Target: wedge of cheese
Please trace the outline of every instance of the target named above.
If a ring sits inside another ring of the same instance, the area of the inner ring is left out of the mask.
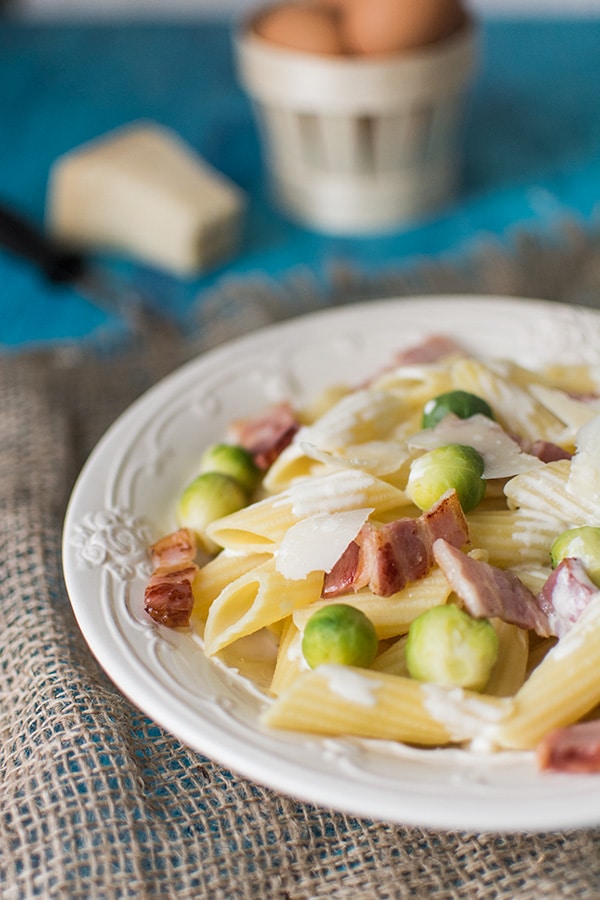
[[[47,199],[47,228],[56,238],[75,246],[98,251],[116,251],[180,276],[189,277],[218,262],[233,251],[238,239],[245,202],[244,193],[223,175],[210,167],[172,131],[151,122],[137,122],[72,150],[56,160],[50,172]]]

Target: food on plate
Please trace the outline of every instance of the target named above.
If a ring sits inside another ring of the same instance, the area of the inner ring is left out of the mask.
[[[581,561],[586,573],[595,586],[600,587],[600,527],[586,526],[581,526],[568,529],[561,534],[553,541],[550,551],[551,561],[554,568],[566,559],[577,559]]]
[[[261,472],[249,451],[239,445],[223,443],[210,445],[203,453],[200,462],[200,473],[219,472],[229,476],[238,482],[249,497],[256,490],[261,478]]]
[[[482,691],[487,684],[498,655],[498,636],[487,618],[475,618],[454,604],[450,604],[434,607],[419,616],[411,623],[405,649],[407,669],[411,677],[424,682],[452,687],[467,688],[474,691]]]
[[[482,456],[473,447],[452,443],[426,452],[412,461],[406,486],[406,493],[413,503],[422,510],[428,510],[444,494],[450,490],[455,490],[464,513],[471,512],[482,501],[486,491],[486,484],[482,477],[485,466]]]
[[[320,665],[337,664],[368,668],[374,660],[378,650],[378,639],[374,625],[364,612],[347,604],[335,603],[322,607],[311,615],[304,628],[302,642],[302,655],[311,669]]]
[[[450,413],[461,419],[467,419],[479,414],[484,415],[493,420],[494,416],[491,407],[484,399],[464,390],[453,390],[434,397],[424,405],[421,425],[424,429],[433,427]]]
[[[438,539],[433,546],[433,556],[453,591],[461,600],[463,607],[472,615],[479,618],[495,616],[510,624],[516,625],[544,638],[554,633],[541,602],[541,593],[539,599],[519,575],[509,569],[505,570],[473,555],[461,552],[444,539]]]
[[[384,597],[391,596],[428,573],[434,564],[434,548],[436,540],[444,538],[449,545],[462,548],[468,540],[468,526],[456,491],[450,490],[420,516],[402,515],[389,522],[376,523],[364,520],[357,538],[350,543],[330,569],[325,569],[322,594],[326,598],[346,593],[351,589],[355,592],[368,587],[375,595]]]
[[[537,749],[537,756],[540,768],[560,772],[568,772],[576,774],[583,774],[600,769],[600,719],[588,722],[584,722],[550,732],[542,741]]]
[[[202,545],[211,552],[219,548],[214,544],[207,535],[207,527],[214,521],[244,507],[248,501],[247,492],[237,479],[221,472],[207,471],[195,477],[185,488],[181,494],[177,506],[176,514],[179,525],[193,531]]]
[[[152,546],[154,571],[146,591],[148,613],[159,623],[192,628],[207,654],[246,678],[249,672],[265,700],[262,724],[272,728],[400,742],[422,748],[447,746],[489,752],[535,750],[541,768],[570,770],[561,747],[577,745],[577,767],[600,771],[600,753],[586,749],[590,730],[578,731],[581,722],[600,722],[600,590],[596,582],[600,523],[600,468],[595,451],[600,427],[600,374],[592,366],[580,367],[577,374],[557,365],[536,372],[507,360],[485,359],[437,336],[403,352],[359,386],[330,388],[311,407],[296,409],[287,400],[232,424],[222,443],[242,447],[252,460],[252,483],[240,489],[238,509],[178,522],[179,527]],[[216,445],[206,454],[217,470],[228,448]],[[464,395],[476,398],[474,406],[439,400]],[[424,410],[444,412],[423,429]],[[169,617],[169,591],[173,591],[173,617]]]
[[[168,627],[180,627],[188,625],[194,604],[192,584],[199,570],[195,561],[196,553],[196,538],[193,530],[183,528],[160,539],[149,548],[149,553],[152,563],[153,573],[146,586],[144,594],[144,604],[147,612],[153,620]]]
[[[47,225],[54,236],[73,245],[97,251],[117,251],[178,275],[191,276],[218,262],[233,251],[238,239],[245,202],[244,193],[224,175],[211,167],[173,131],[144,120],[131,124],[67,152],[55,161],[50,172],[47,201]]]
[[[206,448],[200,458],[198,473],[182,492],[177,503],[176,516],[180,526],[193,531],[199,544],[210,553],[219,549],[219,545],[213,542],[207,532],[208,527],[213,521],[245,507],[249,502],[261,479],[261,471],[252,454],[248,449],[237,444],[227,443],[215,443]]]

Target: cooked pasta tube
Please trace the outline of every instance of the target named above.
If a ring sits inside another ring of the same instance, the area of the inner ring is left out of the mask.
[[[600,702],[600,592],[598,592],[572,628],[546,655],[514,697],[514,710],[511,716],[499,724],[493,739],[502,747],[522,749],[534,748],[545,734],[553,729],[575,722]]]
[[[401,396],[407,412],[411,413],[417,431],[421,426],[421,420],[422,410],[427,401],[448,390],[450,365],[450,359],[445,363],[400,366],[386,371],[375,378],[372,384],[373,388],[392,392]]]
[[[550,554],[544,564],[534,563],[513,565],[509,567],[513,572],[531,591],[535,596],[541,591],[552,571],[550,563]]]
[[[300,607],[310,604],[320,597],[323,583],[323,572],[312,572],[302,579],[294,580],[285,578],[275,567],[273,557],[266,562],[254,568],[225,587],[214,601],[209,610],[204,635],[205,652],[211,656],[234,641],[284,618]]]
[[[520,564],[535,563],[542,565],[548,562],[550,545],[556,536],[564,527],[557,518],[535,515],[523,510],[492,510],[478,509],[468,515],[467,519],[471,543],[477,547],[485,547],[488,551],[490,563],[502,568],[508,568]]]
[[[302,424],[307,425],[312,424],[323,416],[343,398],[350,392],[349,386],[344,384],[332,384],[321,391],[313,400],[302,407],[298,414]]]
[[[235,513],[217,520],[207,528],[207,534],[216,544],[227,549],[248,552],[275,552],[278,544],[292,525],[315,514],[341,512],[359,508],[371,508],[376,516],[392,509],[406,506],[406,499],[403,491],[367,473],[356,470],[342,470],[320,477],[302,479],[278,495],[257,502]]]
[[[289,687],[302,672],[307,670],[308,666],[304,661],[302,653],[302,633],[295,625],[291,616],[285,624],[279,647],[276,664],[270,687],[271,693],[277,696]]]
[[[600,506],[587,496],[571,494],[567,487],[571,468],[569,460],[560,460],[547,464],[533,472],[522,473],[509,480],[505,487],[505,493],[510,507],[537,514],[537,520],[541,526],[546,518],[549,525],[555,523],[557,534],[565,528],[577,525],[596,524],[600,518]]]
[[[546,365],[540,370],[540,374],[546,383],[552,387],[559,388],[571,394],[592,394],[600,392],[600,366],[590,364],[558,364]]]
[[[192,618],[197,621],[205,621],[211,604],[226,586],[270,558],[269,554],[234,554],[223,551],[199,569],[192,584],[194,603]]]
[[[529,642],[529,636],[526,630],[505,622],[494,617],[491,621],[498,638],[498,656],[490,677],[485,687],[485,693],[499,697],[510,697],[516,694],[525,681],[528,660]]]
[[[531,391],[536,398],[565,424],[564,443],[573,442],[578,430],[594,418],[599,412],[597,405],[576,398],[563,391],[540,384],[532,387]]]
[[[317,609],[330,603],[344,603],[361,609],[373,623],[379,639],[389,638],[406,633],[415,618],[432,607],[446,603],[451,592],[450,585],[440,569],[434,568],[425,577],[408,585],[402,590],[387,597],[378,596],[367,590],[338,596],[329,600],[318,601],[310,606],[297,610],[293,615],[296,626],[302,631],[310,617]]]
[[[403,398],[390,392],[369,389],[364,389],[351,392],[344,396],[312,425],[301,428],[292,442],[275,461],[265,476],[264,483],[267,490],[276,491],[288,487],[293,480],[310,475],[314,461],[304,453],[304,445],[311,445],[323,451],[334,452],[338,449],[367,442],[392,439],[396,425],[404,419],[405,405]]]
[[[415,457],[415,451],[410,449],[405,442],[398,440],[389,440],[385,441],[373,441],[350,445],[331,451],[322,449],[314,445],[302,444],[307,457],[314,461],[314,467],[310,470],[311,477],[337,469],[356,469],[381,478],[402,490],[406,487],[412,461]],[[404,494],[404,502],[407,506],[411,505],[410,499]]]
[[[483,735],[510,711],[510,701],[476,694],[465,690],[443,688],[400,676],[345,666],[325,665],[300,675],[261,716],[262,723],[270,727],[336,736],[349,735],[376,739],[401,741],[421,745],[440,745],[474,739]]]
[[[528,656],[526,676],[529,677],[533,670],[537,668],[552,648],[556,645],[557,641],[556,637],[542,638],[532,634],[530,637],[530,648]]]
[[[409,677],[408,668],[406,661],[406,650],[407,635],[403,635],[390,646],[377,656],[370,668],[373,671],[383,672],[388,674]]]
[[[545,380],[542,373],[526,368],[511,360],[505,359],[493,361],[491,366],[501,373],[502,377],[519,386],[527,390],[531,391],[535,385],[542,384]]]
[[[563,423],[544,406],[525,388],[510,379],[510,370],[504,375],[481,362],[471,358],[464,358],[457,361],[452,367],[451,376],[455,387],[472,393],[485,399],[495,411],[498,419],[508,431],[533,440],[542,439],[550,441],[558,441],[564,431]]]
[[[217,519],[208,526],[207,534],[217,545],[237,553],[275,553],[279,543],[287,531],[297,520],[291,512],[289,503],[280,505],[275,497],[268,497],[227,516]]]

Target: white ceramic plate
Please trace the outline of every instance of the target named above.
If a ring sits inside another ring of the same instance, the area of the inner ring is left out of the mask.
[[[478,354],[507,357],[534,367],[550,361],[600,363],[600,315],[592,311],[533,301],[486,297],[440,297],[378,302],[335,309],[270,327],[201,356],[155,386],[118,419],[99,444],[83,470],[72,495],[65,522],[63,552],[66,582],[78,623],[93,653],[116,684],[138,707],[189,746],[252,779],[303,800],[350,813],[388,821],[432,827],[480,831],[549,830],[600,824],[600,777],[538,774],[531,753],[478,755],[452,750],[420,751],[397,750],[389,745],[266,731],[258,722],[262,699],[235,676],[205,658],[199,643],[191,634],[160,628],[146,618],[141,607],[147,570],[146,543],[174,528],[173,503],[183,485],[194,475],[202,447],[221,438],[229,422],[285,397],[298,404],[314,398],[321,387],[342,381],[354,384],[376,371],[397,351],[435,332],[454,336]]]

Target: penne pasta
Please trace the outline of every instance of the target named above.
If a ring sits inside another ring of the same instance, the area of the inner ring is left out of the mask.
[[[300,422],[305,425],[310,425],[323,416],[344,397],[350,392],[348,385],[338,384],[329,386],[319,393],[317,397],[311,402],[303,406],[298,414]]]
[[[279,494],[250,505],[240,511],[214,521],[207,530],[210,539],[221,547],[239,552],[275,552],[283,537],[294,524],[315,514],[326,513],[331,514],[359,508],[371,508],[375,517],[390,510],[406,507],[406,498],[401,490],[367,473],[354,470],[342,470],[320,477],[303,479]]]
[[[531,674],[540,664],[548,653],[556,644],[556,638],[552,637],[548,638],[539,638],[535,635],[530,636],[530,645],[527,663],[526,677],[528,678]]]
[[[428,400],[448,390],[450,378],[450,372],[451,358],[444,363],[440,363],[421,365],[410,365],[391,368],[375,378],[371,384],[374,389],[391,392],[401,397],[411,423],[414,427],[414,431],[418,430],[421,426],[422,409]]]
[[[247,680],[251,681],[254,686],[264,693],[268,692],[273,679],[278,655],[280,636],[267,627],[231,643],[222,649],[218,655],[219,662],[230,669],[234,669],[238,675]]]
[[[268,554],[234,554],[223,551],[198,570],[192,585],[194,599],[193,618],[197,621],[205,622],[210,606],[225,587],[235,580],[263,563],[270,558]]]
[[[390,646],[378,655],[370,667],[372,671],[376,671],[398,676],[409,677],[409,672],[406,660],[406,646],[407,636],[403,635]]]
[[[488,559],[490,563],[502,567],[508,567],[520,554],[521,548],[514,536],[515,527],[519,512],[504,509],[500,510],[489,510],[478,508],[467,516],[470,539],[474,546],[488,548]]]
[[[489,561],[494,565],[504,568],[536,564],[541,566],[548,564],[550,547],[555,536],[566,527],[558,518],[521,509],[507,510],[493,510],[479,509],[467,516],[471,541],[475,546],[488,548],[489,554]]]
[[[600,593],[599,591],[572,628],[544,657],[514,697],[514,709],[511,715],[498,726],[494,739],[502,747],[528,749],[535,747],[544,735],[556,728],[575,722],[600,702],[600,680],[597,675],[600,668]]]
[[[349,446],[373,441],[388,440],[394,436],[394,429],[403,418],[405,407],[402,398],[389,392],[368,389],[364,389],[347,394],[312,425],[301,428],[290,445],[273,464],[265,478],[265,488],[270,491],[279,491],[287,487],[297,478],[311,475],[315,462],[306,452],[305,447],[314,447],[321,451],[333,453]]]
[[[281,638],[275,668],[270,686],[270,692],[276,696],[282,693],[298,678],[300,674],[308,669],[302,654],[302,633],[295,625],[291,616],[286,621]]]
[[[345,603],[360,609],[367,615],[372,622],[380,639],[384,639],[401,635],[407,632],[411,623],[416,617],[432,607],[446,603],[452,590],[442,572],[436,568],[423,578],[410,584],[402,590],[388,597],[380,597],[367,590],[339,596],[332,600],[317,601],[310,606],[298,610],[292,615],[296,627],[302,630],[310,617],[317,609],[332,602]]]
[[[554,388],[550,388],[542,384],[537,384],[531,387],[532,394],[552,413],[565,424],[563,443],[569,442],[572,448],[577,431],[600,413],[600,408],[597,403],[577,399],[565,391]]]
[[[557,388],[575,395],[579,394],[591,396],[600,393],[600,366],[583,363],[566,365],[559,363],[555,363],[543,367],[540,372],[543,382],[551,387]]]
[[[521,687],[526,679],[529,649],[529,636],[528,631],[497,618],[491,620],[497,635],[499,644],[497,661],[485,688],[485,693],[497,697],[513,697]]]
[[[466,358],[457,361],[452,367],[451,376],[454,386],[484,398],[495,411],[498,419],[508,432],[520,435],[531,440],[542,439],[550,441],[559,441],[564,430],[563,423],[535,398],[532,393],[520,384],[510,379],[510,371],[506,376],[477,360]]]
[[[370,670],[330,665],[317,668],[301,675],[262,715],[261,722],[269,727],[297,730],[334,736],[351,735],[382,740],[393,740],[422,745],[441,745],[474,738],[510,713],[509,701],[420,683],[413,679]]]
[[[314,572],[299,580],[286,579],[275,567],[274,560],[270,558],[224,588],[211,606],[207,617],[204,635],[205,652],[211,656],[238,639],[281,620],[300,607],[308,605],[320,597],[323,583],[323,572]]]
[[[576,525],[595,524],[600,522],[600,506],[587,496],[570,493],[568,486],[571,464],[569,460],[550,462],[534,473],[523,473],[514,477],[504,486],[508,505],[514,509],[518,508],[522,513],[526,511],[534,515],[536,519],[528,525],[523,517],[522,542],[526,541],[528,533],[531,539],[535,539],[536,530],[544,528],[550,534],[556,535],[566,528]]]

